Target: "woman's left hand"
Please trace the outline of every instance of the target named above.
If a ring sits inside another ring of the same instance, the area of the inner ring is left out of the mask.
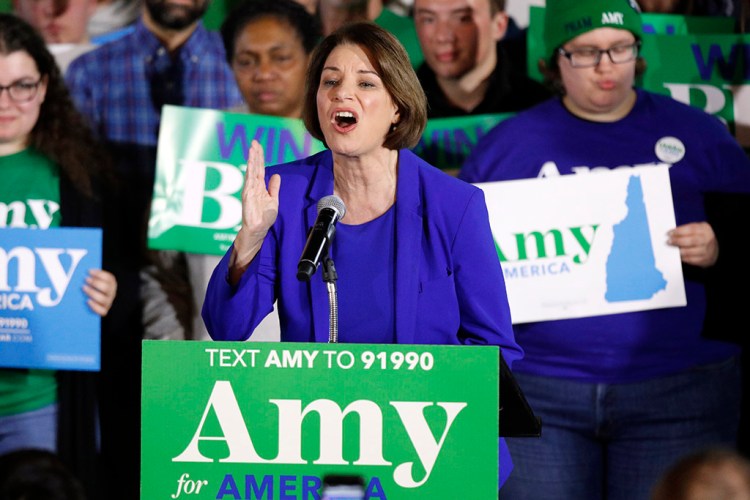
[[[98,269],[91,269],[86,279],[86,283],[83,288],[84,291],[89,298],[88,303],[89,307],[96,313],[101,316],[106,316],[111,307],[116,295],[117,287],[117,282],[115,276],[111,273],[107,271]]]
[[[704,268],[713,266],[717,262],[719,251],[719,246],[714,231],[708,222],[697,222],[682,225],[675,228],[668,233],[668,244],[679,247],[681,260],[685,263]]]

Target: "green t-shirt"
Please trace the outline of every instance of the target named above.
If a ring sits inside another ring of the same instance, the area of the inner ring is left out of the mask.
[[[44,229],[59,226],[61,218],[59,209],[60,199],[58,166],[33,149],[30,148],[18,153],[0,157],[0,223],[0,227],[36,227]],[[55,371],[48,370],[0,369],[0,416],[12,415],[41,408],[55,402],[57,389]],[[1,344],[0,348],[13,348]]]

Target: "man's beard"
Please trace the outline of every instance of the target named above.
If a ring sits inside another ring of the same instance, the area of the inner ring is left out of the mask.
[[[191,7],[187,7],[182,5],[173,5],[166,2],[169,0],[147,0],[145,3],[151,17],[155,23],[164,28],[176,30],[180,30],[189,26],[202,17],[208,8],[208,1],[204,1],[201,5]]]

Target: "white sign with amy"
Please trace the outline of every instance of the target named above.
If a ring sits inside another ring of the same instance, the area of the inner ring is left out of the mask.
[[[476,184],[485,191],[494,240],[503,269],[514,323],[592,316],[687,305],[679,249],[667,244],[667,232],[676,226],[668,168],[659,166],[536,179],[528,179]]]

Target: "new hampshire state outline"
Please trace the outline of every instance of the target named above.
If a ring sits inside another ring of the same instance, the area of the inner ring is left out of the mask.
[[[667,282],[662,272],[656,268],[652,242],[649,230],[648,218],[640,176],[632,175],[629,179],[626,198],[626,214],[623,220],[613,226],[613,238],[612,247],[606,263],[606,284],[605,301],[614,302],[651,299],[656,293],[665,289]]]

